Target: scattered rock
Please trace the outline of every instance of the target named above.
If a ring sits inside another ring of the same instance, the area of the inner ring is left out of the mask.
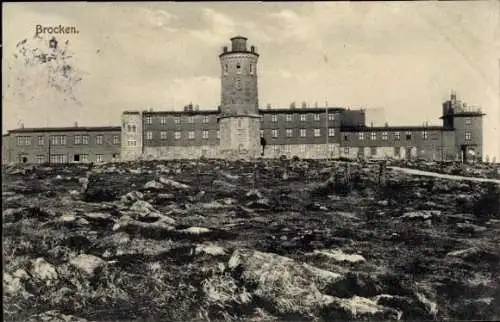
[[[185,229],[179,230],[179,232],[184,233],[196,235],[205,234],[210,232],[211,230],[207,228],[201,227],[190,227]]]
[[[138,191],[132,191],[124,195],[120,198],[121,202],[127,203],[131,203],[136,201],[138,200],[142,200],[144,197],[143,193],[142,193]]]
[[[478,226],[470,223],[457,223],[456,226],[458,231],[464,233],[479,233],[483,232],[487,230],[487,228],[482,226]]]
[[[211,244],[200,244],[196,246],[195,250],[195,254],[200,254],[202,253],[215,256],[221,255],[225,255],[226,253],[225,249],[222,247],[209,243]]]
[[[367,260],[363,257],[363,256],[355,254],[353,255],[349,254],[345,254],[341,249],[325,249],[321,250],[314,250],[312,254],[322,256],[341,262],[349,262],[354,263],[363,262]]]
[[[15,222],[21,219],[22,219],[24,210],[23,208],[9,208],[4,210],[3,210],[2,214],[3,220],[4,223],[13,222]]]
[[[45,259],[40,257],[31,262],[32,266],[30,272],[33,277],[40,280],[49,282],[52,280],[57,280],[58,276],[56,268],[52,264],[48,263]]]
[[[145,189],[157,189],[159,190],[164,188],[163,184],[159,182],[152,180],[153,181],[148,181],[144,186]]]
[[[88,320],[71,315],[67,315],[60,312],[56,310],[51,310],[53,311],[48,311],[44,313],[35,315],[32,316],[27,319],[26,322],[88,322]]]
[[[178,182],[164,177],[160,177],[159,179],[160,183],[178,189],[182,189],[186,190],[190,189],[190,186]]]
[[[82,254],[70,260],[70,264],[78,269],[87,275],[87,276],[92,277],[99,273],[100,270],[105,266],[106,262],[97,256],[85,254]]]
[[[408,219],[415,219],[424,220],[431,219],[436,216],[440,216],[441,215],[441,211],[437,210],[422,210],[420,211],[406,212],[399,218]]]

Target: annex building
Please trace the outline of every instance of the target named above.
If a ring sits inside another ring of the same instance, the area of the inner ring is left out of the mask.
[[[25,162],[29,163],[58,162],[77,162],[126,161],[144,159],[172,159],[223,158],[232,159],[275,158],[283,156],[318,159],[323,158],[379,158],[445,160],[465,160],[469,158],[482,159],[482,119],[484,115],[480,109],[469,107],[452,93],[449,100],[442,104],[442,126],[389,126],[375,127],[366,125],[365,113],[363,109],[356,110],[339,107],[322,107],[292,106],[285,108],[261,108],[258,99],[258,66],[259,55],[254,46],[247,47],[247,37],[238,36],[231,38],[231,47],[224,46],[219,56],[221,75],[221,95],[219,108],[210,110],[200,109],[191,105],[185,106],[183,111],[167,110],[161,111],[143,110],[122,112],[121,126],[93,128],[37,128],[12,130],[3,137],[2,158],[3,162]],[[46,142],[51,142],[49,150]]]

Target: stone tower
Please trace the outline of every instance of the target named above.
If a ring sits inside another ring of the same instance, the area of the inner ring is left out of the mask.
[[[254,45],[247,49],[247,38],[241,36],[231,37],[231,49],[224,47],[222,52],[219,56],[221,64],[221,100],[220,113],[218,118],[219,122],[220,136],[220,153],[223,158],[257,158],[260,154],[260,119],[258,107],[257,63],[259,55],[257,54]]]
[[[142,113],[138,111],[127,111],[122,113],[121,120],[122,120],[121,139],[121,146],[120,157],[122,161],[128,161],[137,160],[142,158],[143,150],[143,128]]]

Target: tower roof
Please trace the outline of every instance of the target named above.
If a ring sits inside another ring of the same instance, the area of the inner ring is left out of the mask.
[[[237,39],[243,39],[247,40],[249,39],[245,37],[240,35],[236,35],[238,36],[235,36],[231,38],[230,39],[230,40]]]

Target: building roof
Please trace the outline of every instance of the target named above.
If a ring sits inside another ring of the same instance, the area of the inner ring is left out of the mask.
[[[43,132],[92,132],[115,131],[121,131],[121,126],[106,126],[84,127],[78,127],[74,126],[72,127],[50,127],[28,128],[21,128],[10,130],[9,129],[8,134],[15,133],[22,133]]]
[[[482,112],[478,111],[461,111],[459,112],[455,112],[448,115],[441,116],[440,119],[441,119],[453,116],[454,117],[470,117],[485,116],[486,114]]]
[[[217,110],[199,110],[183,111],[185,110],[179,111],[180,110],[175,111],[169,110],[171,111],[143,111],[143,115],[198,115],[218,114],[220,112]]]
[[[326,112],[326,108],[312,108],[308,107],[304,108],[301,107],[297,108],[297,107],[293,109],[291,108],[279,108],[263,109],[259,109],[259,113],[268,114],[292,113],[319,113],[323,112],[324,113]],[[347,111],[345,108],[337,107],[329,107],[327,108],[329,112],[338,112]]]
[[[438,131],[449,130],[440,126],[382,126],[378,127],[360,126],[342,126],[340,131],[347,132],[368,132],[391,131],[425,131],[423,130],[430,131]]]

